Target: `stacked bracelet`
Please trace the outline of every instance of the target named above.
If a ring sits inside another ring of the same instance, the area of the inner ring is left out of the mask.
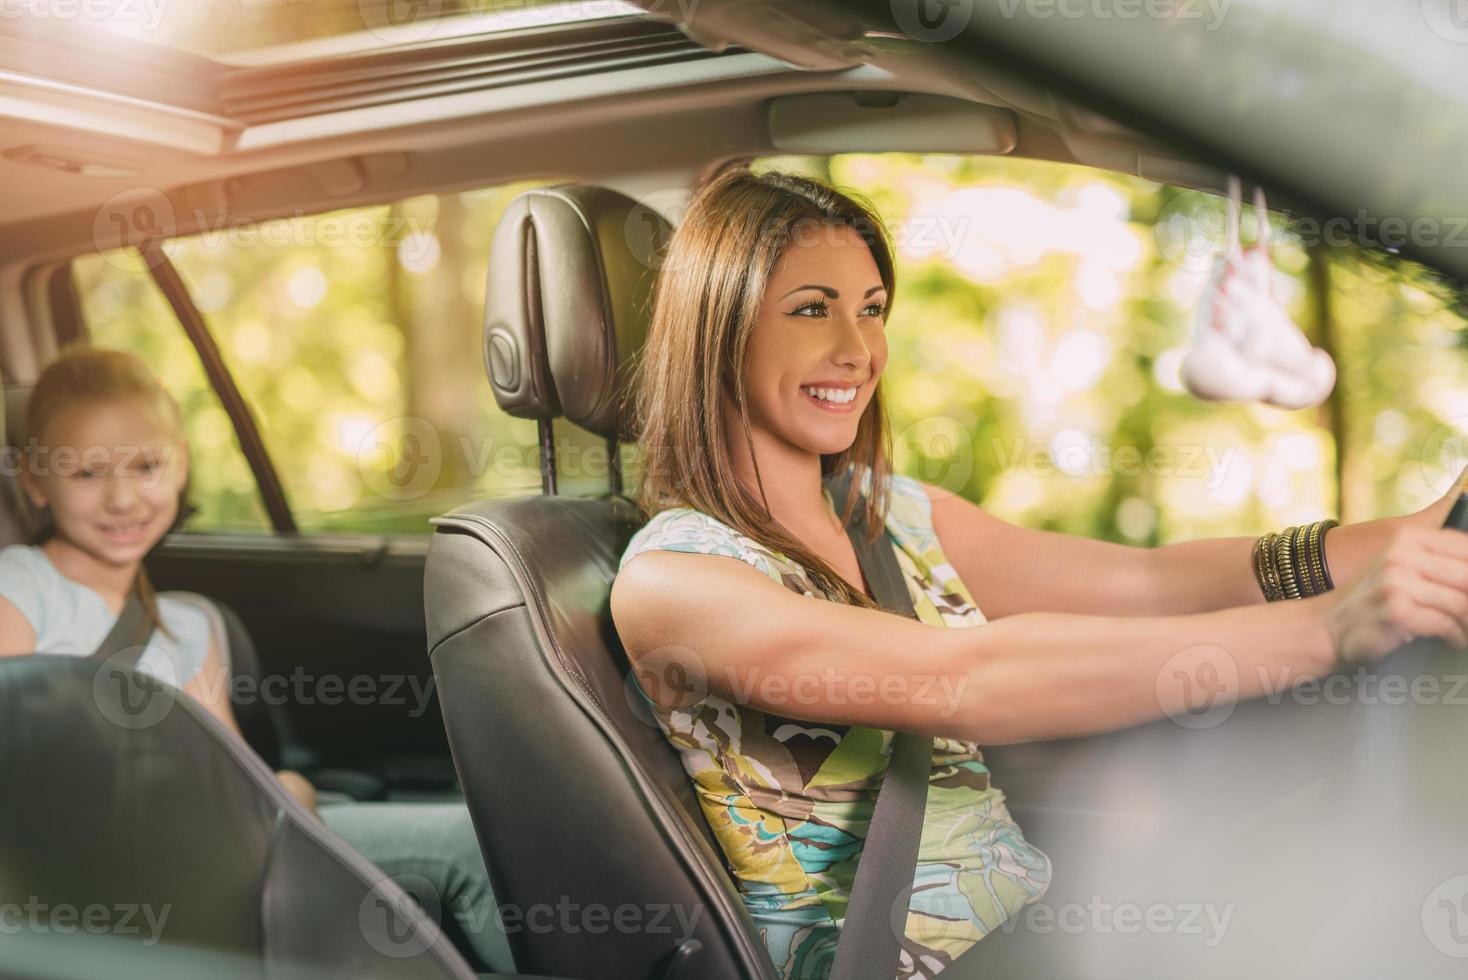
[[[1252,561],[1256,578],[1267,601],[1310,597],[1334,588],[1325,557],[1324,540],[1326,531],[1340,524],[1336,519],[1324,519],[1308,525],[1295,525],[1278,532],[1268,532],[1256,540],[1253,550]]]

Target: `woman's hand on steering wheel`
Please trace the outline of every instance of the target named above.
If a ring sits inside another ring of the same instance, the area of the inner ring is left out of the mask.
[[[1468,535],[1455,529],[1404,526],[1397,530],[1383,549],[1355,579],[1331,591],[1323,615],[1334,644],[1338,667],[1375,662],[1417,637],[1439,637],[1458,649],[1468,649]]]

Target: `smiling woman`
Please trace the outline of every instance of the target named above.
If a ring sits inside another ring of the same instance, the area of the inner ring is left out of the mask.
[[[1256,589],[1249,538],[1224,538],[1146,550],[1009,525],[956,495],[890,470],[890,440],[880,382],[889,357],[885,321],[895,287],[890,247],[876,212],[824,183],[780,172],[731,171],[708,183],[690,205],[662,263],[636,396],[643,477],[637,499],[650,518],[626,545],[612,589],[611,612],[642,692],[683,762],[749,911],[784,978],[828,977],[898,732],[933,737],[920,838],[895,956],[899,978],[935,976],[1048,889],[1052,866],[1014,822],[978,747],[1115,730],[1192,711],[1190,679],[1226,670],[1234,682],[1212,693],[1231,702],[1266,694],[1270,677],[1318,679],[1350,665],[1377,661],[1413,636],[1441,636],[1468,646],[1468,538],[1441,527],[1433,510],[1333,531],[1329,564],[1340,588],[1273,603]],[[875,600],[846,529],[858,507],[876,545],[890,547],[917,621],[884,613]],[[838,515],[827,482],[850,476],[860,490]],[[974,596],[1000,612],[986,617]]]
[[[858,651],[813,662],[764,627],[787,621],[776,595],[822,598],[861,609],[876,645],[886,626],[937,632],[986,621],[939,546],[924,484],[890,474],[879,382],[888,358],[884,325],[894,286],[887,235],[873,210],[821,183],[789,175],[734,171],[705,187],[670,243],[643,358],[639,408],[644,479],[640,499],[655,514],[626,547],[612,594],[612,612],[659,724],[681,757],[772,960],[785,978],[820,978],[829,973],[896,729],[913,730],[918,713],[955,721],[934,743],[922,835],[898,968],[901,977],[931,976],[1048,888],[1050,860],[1023,837],[973,742],[953,737],[967,679],[934,663],[882,670]],[[880,614],[845,531],[829,492],[814,492],[823,477],[856,464],[866,475],[861,503],[876,515],[866,526],[889,532],[920,626]],[[652,552],[683,552],[677,572],[700,636],[670,634],[652,604],[667,609],[671,601]],[[718,591],[724,605],[740,597],[764,610],[757,621],[726,629],[697,598]],[[732,556],[759,573],[773,590],[755,591],[737,573],[715,588],[708,556]],[[714,634],[728,638],[730,657],[704,639]],[[696,677],[691,700],[685,686],[665,681]]]

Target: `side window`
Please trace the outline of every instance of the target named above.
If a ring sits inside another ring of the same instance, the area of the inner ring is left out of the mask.
[[[254,477],[237,442],[232,424],[205,375],[194,350],[139,254],[127,248],[100,255],[82,256],[72,262],[72,273],[90,338],[97,346],[130,350],[144,357],[180,406],[190,453],[190,500],[197,509],[186,526],[193,530],[267,531],[270,525],[259,498]]]
[[[500,413],[484,378],[480,350],[489,241],[506,204],[541,180],[463,193],[418,197],[388,205],[252,223],[230,220],[163,246],[201,312],[255,417],[301,532],[427,533],[429,518],[477,496],[539,492],[536,424]],[[198,441],[193,477],[199,512],[190,527],[263,527],[253,481],[182,330],[138,260],[119,251],[79,262],[77,280],[90,333],[95,343],[166,355],[171,390],[186,392],[191,444]],[[243,483],[200,482],[204,471],[224,467]],[[250,512],[232,495],[251,498]]]
[[[891,352],[886,383],[898,470],[961,493],[1010,521],[1147,546],[1337,516],[1346,522],[1418,509],[1440,496],[1468,459],[1468,405],[1458,358],[1441,356],[1468,337],[1459,290],[1392,252],[1386,226],[1329,228],[1284,213],[1271,216],[1276,292],[1307,336],[1334,356],[1339,376],[1331,398],[1316,409],[1288,411],[1266,406],[1201,402],[1183,389],[1177,371],[1193,334],[1195,306],[1224,246],[1224,202],[1217,196],[1079,166],[993,157],[885,154],[762,158],[753,168],[800,171],[869,196],[892,231],[898,277],[888,334]],[[1244,207],[1245,240],[1254,238],[1253,209]]]

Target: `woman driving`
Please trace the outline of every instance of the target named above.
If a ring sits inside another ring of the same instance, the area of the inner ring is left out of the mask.
[[[1382,657],[1414,636],[1437,636],[1468,647],[1468,537],[1440,527],[1459,487],[1419,513],[1345,526],[1327,520],[1262,536],[1190,541],[1149,550],[1013,526],[952,492],[891,472],[891,442],[881,388],[895,283],[888,235],[873,208],[824,184],[794,175],[737,169],[711,180],[692,200],[663,260],[636,383],[642,481],[636,499],[650,519],[626,547],[610,601],[615,624],[658,723],[680,755],[745,902],[782,977],[827,977],[895,730],[934,737],[929,790],[898,971],[899,977],[931,977],[1047,890],[1052,867],[1011,818],[978,746],[1106,732],[1189,710],[1192,675],[1226,666],[1229,699],[1260,696],[1283,671],[1292,685]],[[882,527],[905,578],[917,620],[886,614],[874,599],[825,479],[851,474],[869,527]]]

